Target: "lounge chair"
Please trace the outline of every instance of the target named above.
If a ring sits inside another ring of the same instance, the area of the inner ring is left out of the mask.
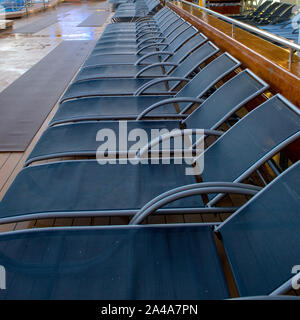
[[[175,163],[165,164],[143,164],[139,162],[135,164],[111,163],[101,165],[95,160],[75,160],[49,163],[27,167],[20,172],[6,193],[0,204],[0,223],[4,223],[32,219],[40,219],[54,217],[133,215],[152,199],[173,188],[195,183],[195,176],[185,174],[187,169],[192,170],[205,158],[205,168],[201,175],[203,182],[241,182],[270,158],[300,137],[300,121],[299,110],[280,95],[276,95],[253,110],[227,131],[198,158],[194,160],[194,165],[188,165]],[[214,194],[205,206],[200,196],[190,197],[176,201],[158,212],[163,213],[190,213],[213,212],[220,195]],[[233,208],[222,208],[224,212]],[[273,119],[268,122],[264,119]]]
[[[107,96],[118,95],[134,95],[137,90],[150,83],[152,79],[139,78],[137,77],[133,79],[120,78],[122,79],[113,78],[111,79],[91,79],[73,82],[68,88],[60,100],[61,103],[67,100],[84,97],[109,95]],[[174,94],[175,87],[182,81],[186,83],[186,80],[191,73],[199,66],[220,50],[210,42],[207,42],[193,52],[174,69],[171,70],[167,77],[159,78],[152,82],[152,86],[144,90],[144,94],[167,95]],[[170,88],[166,87],[166,83],[170,85]],[[204,42],[205,38],[201,40]]]
[[[285,12],[289,12],[291,13],[287,16],[289,17],[291,15],[292,9],[295,6],[290,4],[284,3],[283,3],[267,17],[264,17],[266,18],[260,20],[259,24],[273,24],[277,22],[277,21],[281,21],[283,15],[287,13]]]
[[[146,38],[155,37],[162,40],[162,37],[168,37],[174,30],[185,22],[182,18],[175,14],[170,14],[166,19],[161,22],[154,28],[152,26],[146,27],[137,31],[133,32],[120,32],[116,33],[106,32],[105,31],[96,43],[96,47],[103,47],[105,44],[108,48],[108,43],[112,47],[136,46],[139,42],[145,41]]]
[[[137,95],[135,96],[111,96],[93,97],[70,100],[66,101],[60,105],[58,110],[49,125],[53,125],[67,122],[89,120],[135,119],[140,113],[145,111],[148,107],[165,99],[167,96],[149,96]],[[187,84],[181,90],[176,93],[175,98],[190,97],[200,98],[214,85],[220,80],[240,66],[241,63],[227,53],[225,53],[212,61],[195,76],[191,80],[187,78]],[[148,116],[152,117],[160,118],[164,117],[180,119],[184,118],[187,111],[192,104],[187,102],[185,106],[181,104],[182,109],[179,115],[173,105],[167,104],[153,110]],[[155,79],[152,83],[158,81],[163,81],[160,79]]]
[[[256,193],[254,197],[222,224],[204,224],[143,225],[88,227],[48,228],[9,232],[0,235],[0,264],[6,267],[7,289],[0,291],[0,299],[103,299],[107,300],[120,299],[227,299],[231,297],[214,237],[221,239],[240,297],[268,298],[273,299],[289,291],[298,275],[291,274],[293,267],[299,263],[300,248],[299,244],[300,166],[299,162],[287,170],[261,191],[250,189],[251,186],[233,183],[225,185],[221,183],[191,185],[188,191],[174,190],[161,199],[166,202],[192,194],[202,194],[214,192]],[[160,207],[155,201],[151,209]]]
[[[167,17],[170,13],[173,13],[173,11],[166,7],[164,7],[153,15],[154,16],[148,16],[137,19],[135,22],[127,22],[113,23],[109,24],[105,27],[105,31],[118,32],[118,31],[122,32],[126,32],[137,31],[141,28],[143,28],[149,26],[156,26],[157,23],[163,16]]]
[[[197,102],[201,103],[199,108],[195,109],[186,119],[174,121],[167,120],[163,121],[141,121],[142,115],[136,117],[140,120],[127,122],[126,125],[127,134],[134,129],[144,129],[150,137],[152,128],[158,130],[166,129],[169,131],[182,128],[190,129],[197,128],[216,129],[246,103],[264,92],[269,86],[247,69],[228,81],[211,95],[202,103],[199,98],[187,97],[164,100],[149,108],[149,110],[164,106],[176,101],[178,105],[189,103]],[[62,125],[48,128],[41,137],[27,160],[25,164],[27,165],[34,161],[67,156],[96,156],[97,148],[99,144],[96,140],[97,132],[102,129],[107,129],[112,130],[117,133],[119,130],[119,123],[106,121],[97,122],[84,122]],[[123,154],[135,157],[138,150],[132,146],[137,142],[133,142],[128,141],[126,150],[111,150],[116,157]],[[233,88],[239,88],[233,96],[232,94]],[[130,147],[131,154],[127,153]],[[144,111],[145,116],[148,111]],[[201,89],[201,80],[199,85]],[[119,145],[119,140],[116,144]]]
[[[145,4],[139,2],[135,4],[130,4],[128,7],[128,4],[120,4],[112,18],[112,20],[117,22],[120,21],[131,21],[136,19],[140,17],[143,17],[150,14],[154,11],[161,5],[159,0],[154,0],[152,1],[146,1]]]
[[[132,65],[138,63],[147,65],[148,64],[164,61],[167,57],[174,53],[179,47],[193,36],[199,31],[188,23],[184,23],[179,27],[167,38],[165,43],[154,42],[149,38],[142,41],[137,45],[133,45],[133,50],[137,51],[133,53],[101,53],[97,54],[96,50],[98,50],[99,46],[95,47],[96,54],[90,55],[83,65],[85,67],[89,66],[102,65],[116,65],[114,64]],[[107,41],[105,45],[104,41],[101,45],[102,49],[111,48],[111,43]],[[161,49],[158,51],[148,53],[146,49],[153,47]],[[155,40],[159,38],[156,37],[151,37]],[[165,41],[165,38],[161,39]]]
[[[256,25],[262,23],[272,16],[273,13],[281,6],[282,6],[282,3],[278,2],[273,2],[272,4],[265,9],[262,13],[255,17],[249,20],[245,20],[244,22],[245,22],[252,25]]]
[[[97,66],[83,67],[79,72],[75,78],[73,82],[75,82],[90,79],[113,78],[152,78],[165,76],[168,74],[176,67],[192,52],[198,47],[202,45],[208,39],[202,34],[196,34],[196,35],[187,40],[184,44],[163,62],[157,63],[150,65],[146,66],[134,65],[107,65]]]
[[[121,29],[122,28],[113,28],[108,25],[104,30],[99,39],[97,43],[105,39],[114,39],[124,41],[123,38],[128,39],[134,39],[138,40],[139,36],[140,37],[146,36],[147,34],[152,35],[162,33],[168,29],[170,29],[171,24],[181,19],[176,13],[171,10],[167,10],[162,14],[153,16],[153,21],[146,21],[143,23],[138,25],[134,28],[128,28],[130,29],[125,28]]]
[[[252,11],[245,15],[236,15],[230,17],[237,19],[238,20],[252,19],[259,16],[264,10],[272,4],[272,1],[266,1]]]

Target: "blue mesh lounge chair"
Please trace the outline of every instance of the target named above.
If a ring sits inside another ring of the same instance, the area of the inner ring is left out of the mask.
[[[104,46],[104,44],[109,44],[120,47],[123,46],[130,46],[136,45],[147,38],[154,37],[166,37],[174,31],[178,27],[182,25],[185,21],[175,14],[170,14],[166,19],[158,23],[155,27],[151,26],[140,28],[134,32],[119,32],[117,33],[109,31],[103,33],[95,45],[98,47]]]
[[[129,39],[123,36],[120,41],[114,37],[110,37],[100,38],[96,44],[92,52],[91,51],[91,56],[100,55],[110,53],[121,55],[126,54],[137,54],[142,55],[153,52],[166,47],[173,42],[175,38],[179,36],[188,26],[184,20],[179,18],[174,22],[169,22],[169,25],[161,31],[153,33],[153,31],[145,32],[137,37],[137,39]],[[182,42],[188,40],[181,37]]]
[[[149,53],[167,48],[171,50],[173,45],[173,41],[180,41],[181,44],[188,40],[190,36],[185,33],[181,35],[189,26],[184,20],[180,19],[171,24],[165,31],[160,34],[153,34],[145,33],[138,37],[138,39],[136,40],[123,39],[123,41],[116,41],[108,39],[100,39],[96,44],[90,55],[91,56],[96,56],[101,57],[106,54],[114,54],[114,57],[119,57],[126,54],[137,55],[142,56]],[[193,34],[197,33],[195,28],[195,30]],[[171,48],[168,47],[172,44]]]
[[[120,21],[131,21],[136,19],[140,17],[143,17],[150,14],[154,11],[160,6],[160,2],[158,0],[155,0],[151,1],[147,1],[144,3],[140,3],[140,2],[132,4],[120,4],[112,18],[112,20],[117,22]]]
[[[259,21],[259,24],[268,24],[272,23],[273,24],[277,22],[277,21],[281,21],[283,15],[284,15],[288,12],[290,12],[291,13],[287,16],[290,17],[294,5],[289,4],[285,3],[282,3],[281,5],[268,16],[264,18]]]
[[[282,3],[278,2],[273,2],[270,6],[265,9],[260,15],[249,20],[248,20],[243,21],[249,24],[254,25],[262,24],[270,18],[274,16],[276,11],[282,6]]]
[[[134,95],[137,90],[150,83],[151,79],[139,78],[137,77],[133,79],[113,78],[115,79],[91,79],[73,82],[68,88],[62,97],[60,103],[69,99],[74,99],[83,97],[107,95],[111,96],[114,95]],[[155,79],[155,84],[153,80],[150,87],[144,89],[142,94],[156,94],[154,95],[164,94],[168,95],[173,94],[176,87],[180,82],[185,82],[188,77],[194,70],[208,59],[218,52],[218,48],[214,46],[210,41],[197,49],[192,53],[174,69],[171,70],[167,77]],[[168,82],[170,87],[165,87]]]
[[[134,65],[108,65],[83,67],[79,72],[75,78],[73,82],[91,79],[112,78],[152,78],[165,76],[168,74],[176,67],[192,52],[198,47],[208,40],[203,34],[197,34],[191,38],[187,41],[177,50],[171,55],[163,62],[157,63],[150,65],[146,66]]]
[[[50,124],[51,125],[67,122],[83,120],[124,119],[135,119],[140,113],[145,111],[150,106],[163,100],[167,96],[146,96],[140,95],[138,91],[135,96],[113,96],[93,97],[69,100],[61,104]],[[193,78],[187,81],[187,83],[181,90],[176,93],[175,98],[192,97],[200,98],[214,85],[226,75],[233,71],[240,66],[241,63],[225,52],[224,54],[212,61]],[[182,119],[192,103],[184,105],[180,104],[182,109],[179,115],[173,104],[168,103],[154,109],[150,108],[151,112],[148,116],[161,118],[164,117]],[[152,82],[147,84],[148,86],[157,81],[163,81],[160,79],[156,79]]]
[[[138,63],[147,64],[164,61],[169,56],[175,52],[184,42],[188,40],[197,33],[197,29],[196,29],[187,23],[184,23],[173,32],[166,38],[162,38],[160,42],[166,41],[165,43],[161,43],[150,41],[152,39],[156,40],[158,37],[151,37],[142,41],[138,44],[133,44],[133,48],[134,52],[127,51],[124,53],[114,53],[110,54],[106,52],[102,53],[100,49],[107,49],[112,47],[111,43],[102,43],[100,47],[96,46],[91,54],[85,62],[83,66],[107,65],[120,64],[134,64]],[[151,48],[153,47],[161,49],[154,52],[145,51],[143,50]]]
[[[198,158],[191,166],[184,164],[124,164],[118,163],[101,165],[95,160],[78,160],[49,163],[27,167],[19,173],[0,203],[0,222],[3,223],[23,220],[56,217],[112,215],[133,215],[152,199],[173,188],[195,183],[195,176],[185,175],[187,166],[191,169],[198,166]],[[249,113],[226,132],[204,152],[205,168],[200,178],[205,182],[240,182],[245,179],[260,166],[286,146],[300,137],[299,127],[300,123],[299,110],[280,95],[276,95]],[[212,195],[208,205],[204,205],[200,196],[190,197],[179,200],[161,209],[160,213],[190,213],[213,212],[215,203],[219,199],[219,195]],[[263,119],[273,119],[267,122]]]
[[[166,13],[166,11],[170,11],[170,9],[166,7],[163,7],[163,8],[159,10],[155,13],[152,15],[150,15],[136,19],[135,21],[127,22],[114,22],[109,25],[112,29],[120,29],[122,25],[123,26],[127,26],[125,27],[129,29],[131,28],[135,28],[135,26],[142,22],[148,21],[152,22],[151,21],[160,15],[162,15]],[[114,25],[114,27],[111,27],[111,25]]]
[[[126,38],[133,38],[138,39],[136,38],[144,34],[149,34],[153,33],[154,34],[163,30],[180,17],[175,13],[171,10],[160,10],[151,20],[147,19],[139,22],[134,25],[128,26],[130,25],[124,23],[118,24],[113,23],[106,26],[100,38],[104,38],[116,36],[121,40],[119,36],[122,35]]]
[[[154,16],[155,20],[151,22],[146,20],[146,22],[136,26],[135,28],[127,29],[119,29],[121,28],[113,29],[108,25],[104,30],[97,42],[98,43],[106,39],[116,39],[116,41],[124,41],[123,39],[137,40],[147,35],[153,35],[157,34],[158,35],[167,32],[167,30],[172,30],[172,24],[178,21],[181,21],[180,16],[170,10],[169,10],[164,14],[159,16]]]
[[[6,267],[7,290],[0,290],[0,299],[145,299],[229,299],[230,295],[213,234],[221,238],[240,297],[270,295],[270,299],[277,295],[282,295],[292,288],[292,267],[297,264],[300,253],[299,241],[300,227],[299,220],[300,190],[300,166],[299,162],[288,169],[237,211],[233,216],[220,225],[197,224],[149,225],[137,225],[106,227],[80,227],[35,229],[2,233],[0,237],[0,264]],[[248,185],[215,183],[217,184],[195,184],[190,187],[190,193],[199,194],[218,192],[255,193]],[[162,199],[166,202],[185,197],[180,189]],[[152,207],[157,207],[157,202]]]
[[[141,28],[147,27],[154,26],[159,22],[161,18],[166,17],[171,13],[173,13],[173,11],[166,7],[164,7],[153,15],[154,16],[148,16],[140,18],[133,22],[112,23],[107,25],[105,28],[105,31],[114,32],[118,31],[125,32],[129,32],[136,31]]]
[[[196,109],[184,120],[148,121],[141,121],[142,115],[138,116],[139,121],[133,121],[127,122],[126,126],[128,134],[132,129],[143,128],[151,137],[151,129],[168,129],[170,132],[172,129],[189,128],[195,128],[216,129],[237,110],[252,99],[265,91],[269,86],[248,70],[245,70],[227,82],[212,94]],[[106,121],[98,122],[79,122],[72,124],[62,125],[48,128],[43,134],[26,162],[27,165],[33,161],[65,156],[96,156],[96,151],[99,144],[95,138],[99,130],[104,128],[118,132],[119,123]],[[180,106],[180,103],[185,103],[201,102],[199,98],[189,98],[185,97],[164,100],[149,108],[149,112],[152,108],[161,107],[176,101]],[[122,154],[128,155],[129,147],[134,157],[138,150],[132,147],[136,142],[128,142],[128,149],[124,150],[113,150],[116,156]],[[231,95],[233,88],[239,88],[234,95]],[[148,111],[142,112],[146,115]],[[190,106],[185,104],[185,108]],[[119,145],[119,140],[116,144]]]
[[[239,20],[252,19],[258,16],[268,7],[272,4],[272,1],[266,1],[252,11],[245,15],[238,15],[230,16],[233,18]]]

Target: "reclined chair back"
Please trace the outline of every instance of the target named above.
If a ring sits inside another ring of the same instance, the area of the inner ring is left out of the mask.
[[[300,248],[299,244],[300,238],[300,210],[300,161],[288,169],[250,200],[225,222],[216,229],[221,236],[240,296],[249,296],[283,294],[292,288],[292,277],[300,270],[295,270],[296,265],[299,264]]]

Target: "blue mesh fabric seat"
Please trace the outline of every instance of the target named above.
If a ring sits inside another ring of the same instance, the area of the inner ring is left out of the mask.
[[[101,45],[96,45],[93,51],[83,65],[84,67],[102,65],[131,65],[135,64],[146,65],[164,61],[178,49],[184,42],[188,40],[197,33],[197,30],[188,23],[184,22],[177,28],[168,37],[164,38],[165,42],[151,41],[151,39],[145,39],[143,44],[142,41],[138,44],[134,43],[131,46],[132,50],[128,50],[126,45],[125,52],[111,53],[104,51],[115,46],[118,48],[120,47],[113,41],[109,41],[101,42]],[[153,48],[161,50],[152,51]],[[156,40],[157,36],[153,39]],[[149,48],[151,49],[149,53]]]
[[[268,87],[263,81],[258,78],[253,78],[251,73],[246,69],[227,82],[212,94],[196,109],[183,121],[177,120],[172,121],[168,120],[162,121],[130,121],[126,123],[127,134],[134,129],[145,129],[150,137],[152,129],[157,129],[161,130],[166,128],[169,132],[173,129],[179,129],[184,126],[187,128],[192,128],[215,129],[231,115],[247,102],[265,91]],[[89,121],[50,127],[45,131],[27,160],[26,164],[35,160],[74,155],[95,155],[99,142],[96,141],[97,132],[102,129],[108,129],[118,133],[116,137],[120,136],[119,127],[119,122],[114,121],[88,122]],[[136,154],[137,148],[133,153],[133,147],[135,140],[127,144],[128,149],[122,150],[114,150],[116,155],[125,152],[130,149],[132,153]],[[173,101],[179,103],[178,98],[165,100],[165,105],[169,105]],[[191,103],[200,99],[183,98],[180,103],[185,103],[185,99]],[[235,95],[231,94],[233,88],[240,87]],[[157,103],[164,107],[163,101]],[[201,85],[206,84],[200,81]],[[116,144],[119,145],[119,140]]]
[[[214,231],[209,226],[201,224],[176,225],[170,226],[164,225],[150,226],[144,225],[117,227],[61,228],[28,230],[21,232],[12,232],[0,235],[0,263],[5,266],[7,274],[7,290],[0,290],[0,299],[181,299],[224,299],[230,296],[213,236],[214,232],[221,235],[239,293],[242,297],[268,295],[278,292],[278,288],[282,287],[281,294],[291,288],[291,268],[297,264],[300,252],[299,241],[300,227],[299,220],[300,190],[299,186],[300,166],[299,161],[255,196],[232,217]]]
[[[27,167],[21,171],[5,195],[0,204],[0,223],[19,220],[63,216],[87,216],[103,214],[131,214],[135,212],[153,198],[172,188],[192,183],[196,177],[185,174],[187,164],[144,164],[140,163],[135,165],[117,163],[101,165],[95,160],[73,160],[75,161],[58,162]],[[300,136],[299,124],[300,124],[299,110],[278,94],[252,111],[226,132],[204,152],[205,164],[205,169],[201,175],[204,182],[224,181],[228,182],[239,181],[249,176],[256,168]],[[196,196],[177,201],[171,204],[172,208],[178,208],[184,212],[185,208],[203,208],[201,197]],[[267,122],[263,120],[272,116],[272,121]],[[198,159],[195,159],[195,165],[198,166]]]
[[[102,41],[108,40],[112,40],[115,38],[118,43],[119,47],[126,45],[122,42],[130,40],[135,40],[138,42],[150,37],[154,37],[155,36],[160,37],[165,36],[169,33],[173,32],[174,28],[172,25],[176,22],[176,26],[177,28],[180,17],[169,9],[165,14],[162,15],[154,21],[146,21],[137,26],[133,28],[128,28],[124,26],[121,28],[111,28],[109,24],[104,30],[97,42],[100,46]]]
[[[151,78],[160,77],[168,74],[176,67],[194,50],[198,47],[202,45],[207,39],[203,34],[198,34],[188,40],[173,54],[168,57],[164,62],[152,64],[147,66],[135,65],[104,65],[84,67],[78,73],[73,82],[91,79],[112,78]]]
[[[149,0],[151,1],[139,2],[131,4],[127,4],[123,3],[119,5],[115,13],[112,18],[113,21],[131,21],[134,19],[148,15],[160,6],[160,2],[157,0]]]
[[[150,84],[150,79],[134,78],[136,79],[120,79],[115,78],[111,79],[90,79],[73,82],[68,88],[62,97],[60,101],[61,102],[71,99],[85,97],[106,95],[110,96],[115,95],[134,95],[136,91],[147,84]],[[177,85],[182,81],[186,82],[187,77],[199,66],[219,50],[212,43],[208,42],[194,51],[174,69],[171,70],[167,77],[152,82],[151,88],[145,90],[145,94],[172,94]],[[165,87],[168,82],[170,84],[170,88]]]
[[[157,43],[171,41],[174,34],[176,34],[176,29],[185,24],[185,21],[175,14],[171,14],[162,24],[161,22],[158,26],[152,27],[146,27],[138,31],[132,32],[120,33],[104,32],[97,42],[93,51],[92,50],[92,54],[100,54],[102,50],[106,50],[115,48],[121,50],[115,53],[122,53],[121,49],[126,49],[125,52],[129,53],[132,48],[134,54],[138,49],[147,44],[153,43]]]
[[[50,125],[66,122],[82,120],[121,119],[136,119],[139,114],[154,104],[166,99],[166,96],[146,96],[139,95],[135,96],[117,96],[89,97],[71,100],[66,101],[60,105],[58,110],[51,121]],[[227,53],[225,53],[212,61],[187,83],[181,90],[176,93],[175,98],[193,97],[202,98],[203,94],[226,75],[227,75],[239,66],[240,62],[235,59]],[[164,103],[150,112],[148,116],[162,118],[160,117],[182,118],[193,102],[180,103],[181,110],[181,114],[177,113],[172,102],[168,100],[168,103]],[[158,79],[155,81],[161,81]]]

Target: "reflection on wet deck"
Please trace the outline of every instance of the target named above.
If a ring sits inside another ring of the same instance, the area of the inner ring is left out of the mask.
[[[19,19],[15,20],[14,25],[14,30],[35,22],[51,15],[57,17],[57,22],[33,34],[15,33],[10,33],[11,30],[0,33],[0,54],[3,59],[0,59],[0,92],[43,58],[58,45],[63,41],[70,40],[90,40],[97,39],[103,31],[103,27],[76,27],[94,11],[99,10],[109,10],[109,5],[105,2],[89,2],[85,3],[61,3],[55,8]]]

